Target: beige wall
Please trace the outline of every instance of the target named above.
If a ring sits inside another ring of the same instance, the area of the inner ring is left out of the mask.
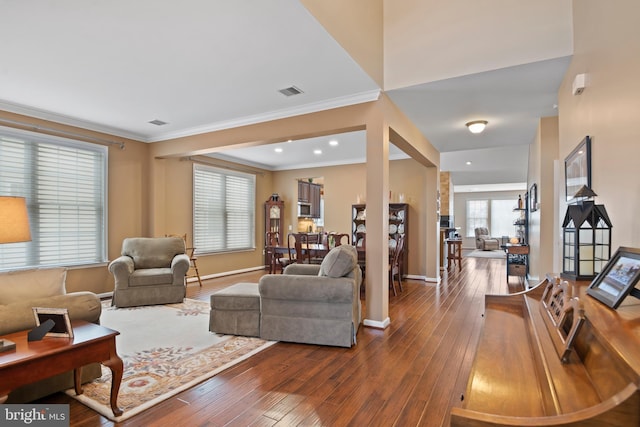
[[[340,0],[301,0],[302,3],[360,66],[382,89],[383,85],[383,0],[352,0],[348,1]]]
[[[530,145],[528,176],[528,189],[533,183],[537,183],[537,194],[539,209],[529,214],[529,242],[530,247],[529,264],[529,278],[534,281],[543,277],[547,273],[554,272],[554,257],[555,237],[554,232],[557,228],[559,221],[556,213],[558,209],[558,194],[554,193],[555,179],[563,179],[558,175],[558,117],[547,117],[540,119],[534,142]]]
[[[502,0],[471,1],[467,0],[385,0],[384,5],[384,36],[385,90],[389,90],[434,81],[538,61],[571,55],[572,49],[571,26],[571,0],[506,1]]]
[[[597,193],[596,202],[605,205],[613,225],[612,246],[613,250],[620,246],[640,247],[640,222],[637,217],[640,210],[640,181],[637,177],[638,163],[640,156],[640,128],[638,124],[640,109],[640,29],[636,19],[640,14],[640,3],[636,0],[622,0],[611,3],[594,0],[577,0],[573,2],[574,26],[574,56],[559,91],[559,157],[561,162],[586,135],[592,136],[592,188]],[[586,88],[581,95],[574,96],[571,92],[574,76],[581,73],[587,74]],[[565,209],[563,179],[555,181],[561,199],[558,214],[564,216]],[[560,260],[561,252],[554,256]]]

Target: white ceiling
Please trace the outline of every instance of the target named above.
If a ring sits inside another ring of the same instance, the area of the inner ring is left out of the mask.
[[[145,142],[152,142],[378,99],[380,89],[297,0],[212,2],[205,0],[162,1],[154,0],[91,2],[76,0],[38,3],[0,0],[0,91],[0,109],[79,126]],[[455,184],[526,181],[528,144],[533,141],[538,117],[555,115],[556,94],[570,58],[562,57],[396,89],[386,92],[442,154],[441,169],[453,171]],[[274,145],[229,151],[222,154],[275,170],[364,161],[364,138],[361,131],[334,136],[340,142],[336,148],[327,145],[329,137],[283,144],[288,156],[274,154]],[[489,120],[485,133],[472,136],[463,125],[471,119]],[[304,93],[286,98],[278,90],[294,85]],[[147,123],[155,118],[169,124],[157,126]],[[311,154],[315,147],[322,147],[323,155]],[[471,158],[473,165],[461,165]]]

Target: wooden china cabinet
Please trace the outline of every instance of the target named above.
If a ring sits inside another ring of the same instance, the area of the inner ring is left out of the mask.
[[[404,248],[401,260],[400,271],[402,275],[406,274],[406,270],[408,261],[408,217],[409,205],[405,203],[389,203],[389,237],[390,251],[392,246],[396,242],[400,235],[404,235],[405,239],[404,244]],[[366,204],[356,204],[352,206],[352,243],[358,247],[366,245]]]

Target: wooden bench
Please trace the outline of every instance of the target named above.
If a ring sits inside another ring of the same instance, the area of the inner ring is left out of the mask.
[[[451,413],[451,426],[640,426],[640,304],[637,300],[614,311],[585,294],[588,283],[568,283],[549,276],[541,284],[527,291],[516,294],[485,297],[484,323],[474,362],[460,406],[453,407]]]

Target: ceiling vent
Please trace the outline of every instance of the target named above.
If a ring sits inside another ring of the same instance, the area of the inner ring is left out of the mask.
[[[155,119],[148,122],[148,123],[159,126],[162,126],[168,124],[168,123],[158,119]]]
[[[297,95],[303,93],[303,91],[298,88],[294,86],[290,86],[292,87],[281,89],[278,91],[287,97]]]

